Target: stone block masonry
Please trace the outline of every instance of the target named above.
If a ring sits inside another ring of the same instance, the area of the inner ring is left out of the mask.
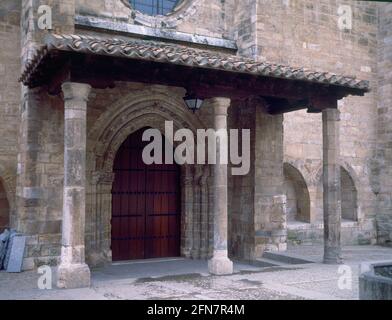
[[[378,118],[378,130],[377,128],[378,140],[377,149],[375,157],[374,178],[374,188],[377,194],[377,234],[379,243],[392,246],[392,148],[392,137],[391,132],[392,126],[391,122],[392,112],[392,71],[392,32],[392,4],[385,4],[379,8],[380,21],[378,37],[378,90],[377,108]]]
[[[21,10],[20,1],[4,0],[0,6],[0,41],[1,45],[0,56],[0,157],[0,233],[2,228],[15,223],[16,218],[15,213],[15,196],[18,144],[18,133],[20,110],[20,86],[17,81],[17,76],[20,72],[21,65],[19,57],[21,49],[20,44],[20,34],[21,32],[19,23]]]

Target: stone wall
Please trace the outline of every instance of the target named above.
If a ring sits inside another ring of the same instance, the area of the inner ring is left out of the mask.
[[[255,214],[254,181],[255,168],[254,164],[255,154],[255,129],[256,125],[254,117],[256,105],[248,102],[233,101],[229,110],[228,127],[231,129],[251,129],[251,151],[250,164],[251,162],[250,172],[244,176],[232,176],[230,173],[228,178],[229,206],[229,251],[232,256],[249,259],[254,252],[254,245],[255,223],[254,218]]]
[[[391,125],[392,113],[392,4],[384,4],[380,9],[379,41],[378,62],[378,101],[377,107],[378,117],[378,142],[374,173],[374,187],[375,191],[378,195],[378,213],[377,217],[378,233],[378,241],[382,244],[392,244],[392,143]]]
[[[343,221],[341,227],[341,242],[343,246],[362,245],[376,244],[376,228],[375,223],[371,220],[366,220],[365,222],[361,223],[349,221]],[[324,238],[323,223],[311,223],[313,224],[296,222],[297,223],[288,224],[288,231],[287,240],[290,245],[310,245],[315,244],[322,245],[324,242]]]
[[[254,59],[259,59],[259,53],[257,44],[258,40],[257,33],[259,29],[257,22],[257,9],[258,5],[257,1],[251,0],[245,0],[241,1],[235,1],[235,5],[233,7],[232,16],[227,18],[230,23],[228,32],[231,38],[237,40],[238,49],[238,53],[241,55],[253,58]]]
[[[23,87],[22,91],[18,90],[18,100],[20,104],[20,114],[17,167],[16,207],[17,211],[14,227],[28,236],[23,268],[28,269],[44,264],[56,265],[60,254],[61,232],[63,180],[63,168],[64,114],[63,101],[60,96],[49,96],[44,88],[30,89]],[[73,33],[74,27],[74,22],[73,18],[75,13],[74,0],[59,1],[53,0],[21,0],[21,49],[17,50],[18,54],[13,53],[15,57],[21,57],[22,68],[31,59],[36,48],[42,45],[42,41],[47,31],[39,29],[37,23],[39,5],[49,5],[52,9],[53,28],[55,32]],[[15,83],[19,86],[16,78]]]
[[[272,116],[267,114],[265,110],[265,102],[261,99],[250,99],[245,101],[233,101],[230,112],[229,127],[239,129],[250,129],[250,170],[247,175],[239,176],[229,176],[229,246],[231,255],[235,257],[250,260],[260,256],[264,250],[284,250],[286,220],[285,215],[286,200],[283,194],[283,119],[282,115]]]
[[[250,258],[260,257],[265,250],[284,251],[287,247],[286,242],[287,228],[286,205],[286,197],[283,193],[284,174],[283,169],[284,145],[283,115],[271,115],[266,112],[265,103],[262,99],[256,106],[255,119],[256,123],[255,128],[255,159],[254,164],[255,168],[254,181],[254,206],[255,204],[254,218],[255,242],[253,256]]]
[[[3,0],[0,7],[0,41],[1,45],[0,56],[0,142],[0,221],[0,230],[7,220],[7,226],[10,219],[13,226],[15,221],[15,196],[17,147],[18,141],[18,131],[20,100],[20,86],[17,81],[20,70],[19,54],[20,50],[20,1]]]
[[[373,91],[363,97],[349,97],[340,101],[341,119],[341,163],[348,171],[355,182],[359,197],[358,214],[360,222],[366,219],[374,220],[376,213],[376,198],[370,186],[372,162],[375,151],[376,133],[377,61],[376,57],[377,37],[377,3],[362,1],[329,1],[291,0],[273,1],[259,0],[257,8],[257,29],[255,42],[259,59],[285,64],[344,74],[351,74],[363,79],[370,80]],[[307,114],[305,110],[284,115],[284,137],[285,161],[300,171],[306,182],[311,200],[311,222],[316,223],[322,213],[322,185],[321,181],[322,147],[321,114]],[[341,31],[338,27],[338,7],[343,4],[351,6],[353,13],[353,26],[351,30]],[[366,222],[365,226],[373,226]]]

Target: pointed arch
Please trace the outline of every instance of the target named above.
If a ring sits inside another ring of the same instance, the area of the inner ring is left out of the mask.
[[[174,130],[187,128],[194,132],[198,129],[206,129],[198,117],[186,107],[182,98],[186,94],[182,88],[172,88],[157,86],[151,86],[143,90],[133,91],[115,103],[102,114],[88,133],[87,160],[87,179],[89,187],[87,192],[86,215],[86,244],[88,261],[90,265],[98,265],[112,260],[111,243],[112,187],[114,179],[113,166],[117,152],[126,139],[133,133],[145,127],[155,128],[164,133],[165,121],[173,121]],[[199,235],[193,235],[191,216],[197,214],[202,216],[202,220],[208,221],[209,208],[202,208],[197,212],[188,206],[194,202],[193,198],[195,193],[194,184],[189,185],[188,181],[194,181],[194,170],[186,169],[184,165],[181,169],[181,197],[183,220],[183,224],[181,228],[181,253],[184,257],[189,255],[193,245],[193,237],[198,239]],[[196,255],[201,255],[202,250],[207,251],[209,249],[201,247]],[[210,199],[208,195],[204,194],[202,199]],[[206,177],[210,175],[209,170],[205,170]],[[209,191],[203,189],[204,193]]]

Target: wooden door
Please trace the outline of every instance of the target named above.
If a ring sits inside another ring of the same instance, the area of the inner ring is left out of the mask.
[[[113,261],[170,257],[180,256],[180,220],[181,216],[180,197],[180,169],[178,165],[155,164],[146,166],[142,159],[142,152],[147,143],[142,141],[142,135],[145,129],[142,129],[130,136],[119,149],[114,164],[115,178],[112,191],[112,249]]]

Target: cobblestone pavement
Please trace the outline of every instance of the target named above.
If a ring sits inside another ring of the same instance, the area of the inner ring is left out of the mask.
[[[26,272],[19,274],[10,274],[0,271],[0,299],[122,299],[207,300],[282,300],[325,299],[358,299],[358,278],[359,262],[366,261],[392,260],[392,249],[375,246],[345,247],[344,252],[345,264],[350,267],[352,284],[351,289],[339,289],[338,282],[340,276],[338,266],[317,263],[279,266],[263,268],[236,263],[235,268],[235,274],[228,276],[212,276],[208,275],[205,261],[196,261],[181,259],[125,264],[117,264],[106,268],[93,271],[92,284],[91,288],[68,290],[38,290],[37,285],[37,280],[40,275],[35,272]],[[290,253],[303,257],[311,257],[317,261],[322,251],[317,247],[298,247],[290,249]]]

